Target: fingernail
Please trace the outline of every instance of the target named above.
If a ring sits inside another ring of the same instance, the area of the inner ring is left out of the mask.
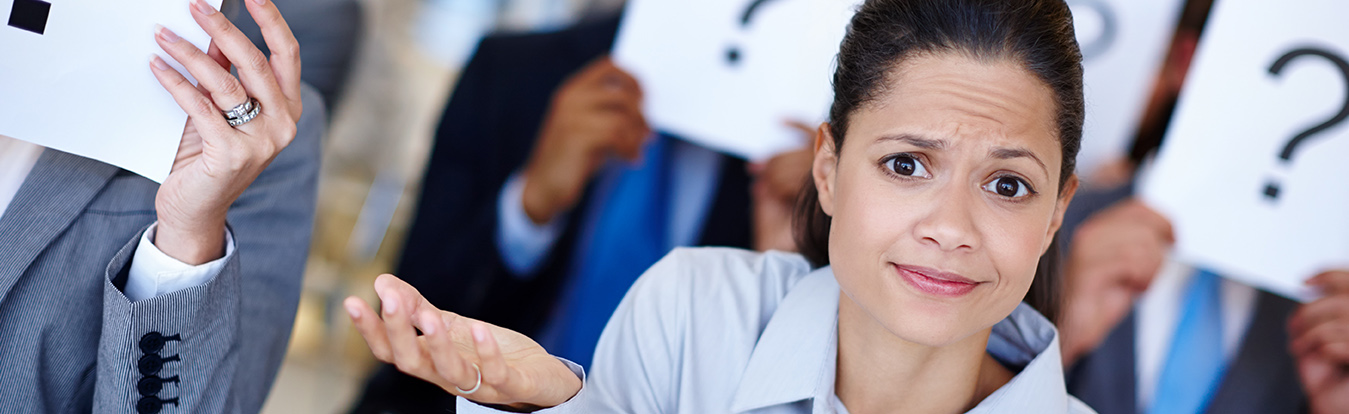
[[[423,314],[419,317],[420,321],[420,328],[425,335],[433,335],[439,333],[439,325],[434,317]]]
[[[194,0],[193,5],[200,13],[206,16],[210,16],[218,11],[212,6],[208,4],[203,0]]]
[[[472,328],[472,333],[474,338],[476,342],[481,343],[486,343],[488,334],[485,327],[481,325],[474,325]]]
[[[163,59],[156,55],[151,55],[150,61],[154,68],[162,71],[166,71],[170,69],[169,65],[163,61]]]
[[[383,301],[382,305],[384,313],[392,315],[396,313],[398,309],[397,301]]]
[[[359,310],[352,304],[345,304],[344,307],[349,315],[353,319],[359,319]]]
[[[266,0],[254,0],[254,3],[261,6],[266,4]]]
[[[161,25],[156,24],[156,28],[155,29],[157,34],[166,41],[170,43],[175,43],[182,39],[172,32],[172,31]]]

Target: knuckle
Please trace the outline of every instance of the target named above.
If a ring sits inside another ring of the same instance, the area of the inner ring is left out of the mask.
[[[198,95],[192,99],[191,108],[193,112],[203,115],[212,113],[218,111],[215,104],[208,98],[202,95]]]
[[[253,49],[244,59],[242,66],[250,71],[261,72],[267,70],[269,66],[267,58],[260,51]]]
[[[242,87],[238,81],[232,77],[227,76],[219,81],[216,86],[215,93],[222,95],[231,99],[237,98],[239,96],[243,95]]]

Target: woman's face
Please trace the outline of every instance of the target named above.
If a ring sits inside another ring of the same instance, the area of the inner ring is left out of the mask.
[[[832,149],[832,137],[823,136],[812,170],[823,210],[832,217],[829,245],[830,260],[843,293],[894,335],[909,341],[934,346],[949,344],[990,327],[1007,316],[1024,298],[1033,279],[1039,257],[1047,250],[1077,183],[1073,177],[1060,198],[1058,186],[1062,158],[1052,90],[1017,63],[1005,61],[981,62],[956,53],[913,56],[891,72],[881,96],[852,113],[841,153]]]

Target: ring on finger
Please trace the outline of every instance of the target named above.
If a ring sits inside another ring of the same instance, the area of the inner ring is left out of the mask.
[[[467,390],[455,386],[456,390],[462,395],[469,395],[474,393],[479,390],[482,384],[482,375],[481,371],[479,367],[476,363],[471,363],[477,374],[477,379],[475,385],[471,389]]]
[[[237,127],[255,119],[260,112],[261,108],[260,102],[255,98],[249,98],[248,102],[239,105],[228,111],[222,111],[222,113],[231,127]]]

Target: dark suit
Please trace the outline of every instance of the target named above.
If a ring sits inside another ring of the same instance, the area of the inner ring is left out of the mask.
[[[1216,414],[1274,414],[1307,412],[1307,400],[1300,386],[1296,362],[1290,353],[1286,323],[1298,305],[1294,301],[1260,290],[1249,327],[1206,412]],[[1132,312],[1114,329],[1097,349],[1085,355],[1067,372],[1068,391],[1102,414],[1138,414],[1135,339],[1136,316]],[[1097,194],[1079,193],[1065,219],[1064,232],[1069,235],[1088,213],[1104,208],[1131,195],[1131,191],[1126,188]]]
[[[424,182],[418,212],[411,227],[397,274],[419,289],[435,306],[536,336],[546,322],[567,279],[582,221],[579,215],[593,205],[589,190],[567,220],[567,226],[537,272],[527,279],[511,274],[498,251],[494,240],[498,222],[498,195],[509,175],[522,168],[532,149],[553,94],[566,78],[597,58],[609,53],[618,25],[617,17],[553,33],[492,36],[484,39],[464,71],[441,120]],[[748,247],[750,241],[749,214],[749,181],[743,160],[727,157],[723,161],[716,192],[698,240],[699,245]],[[385,367],[372,378],[355,412],[443,412],[454,405],[446,392]]]

